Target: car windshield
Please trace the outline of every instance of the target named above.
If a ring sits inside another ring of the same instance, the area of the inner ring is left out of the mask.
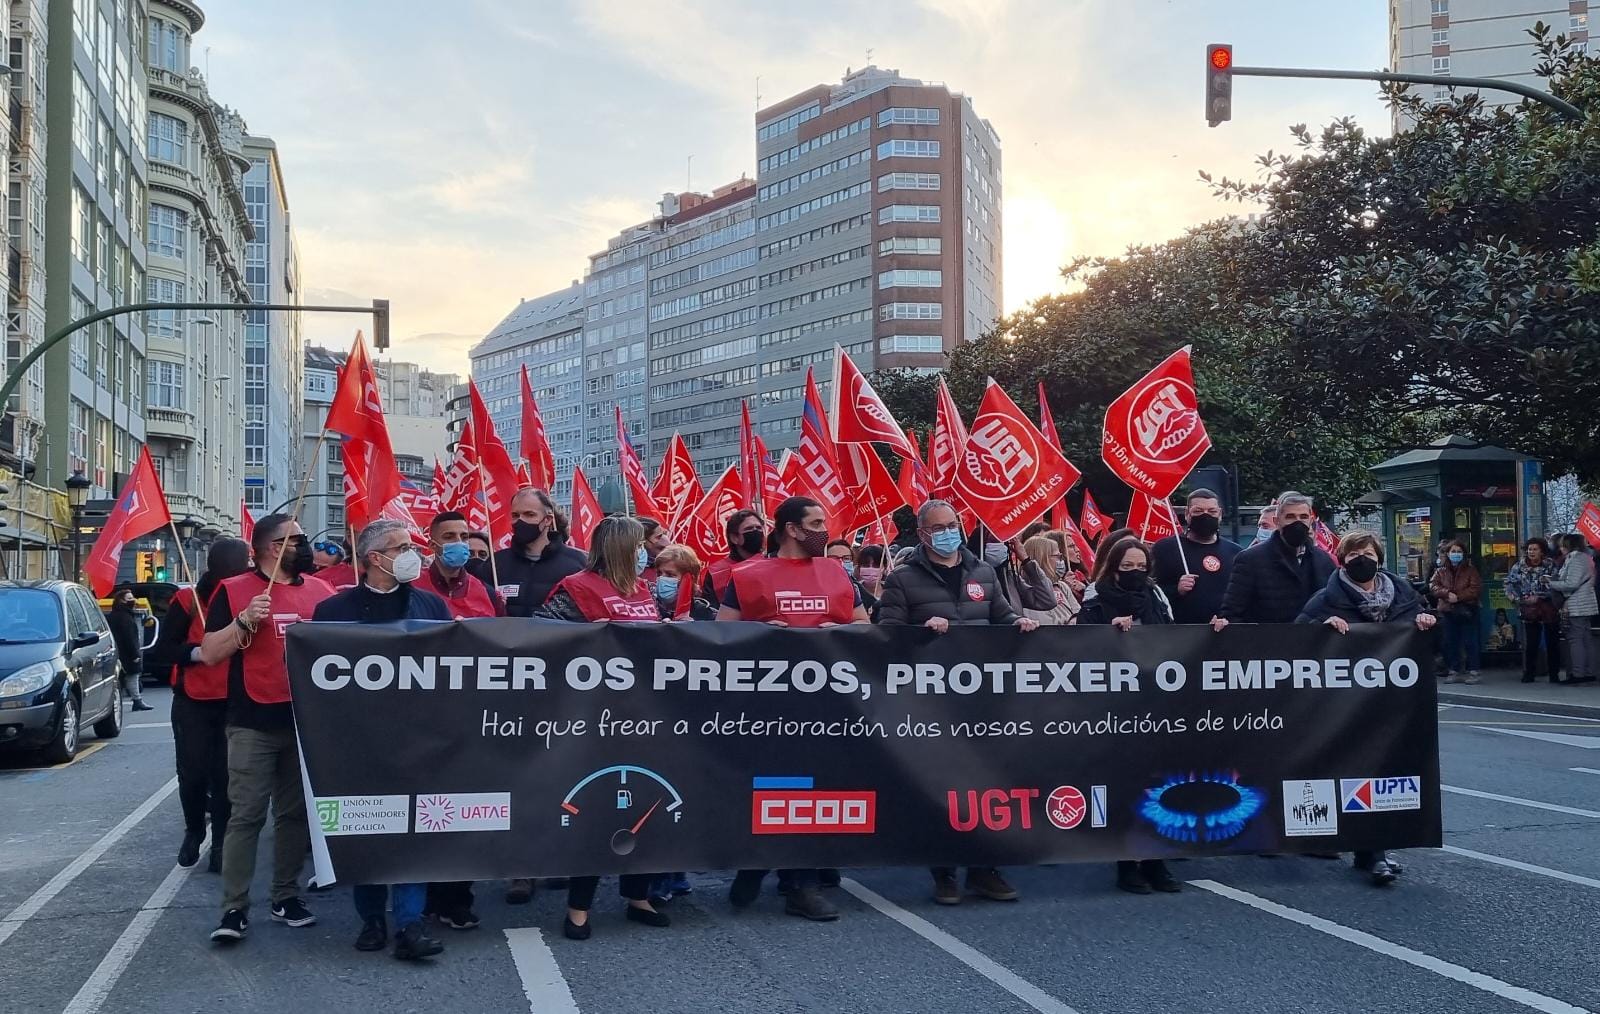
[[[61,607],[56,596],[50,592],[38,589],[15,589],[0,589],[0,643],[45,642],[62,639]]]

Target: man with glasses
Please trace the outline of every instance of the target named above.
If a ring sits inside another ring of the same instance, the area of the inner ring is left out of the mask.
[[[298,928],[317,921],[299,898],[299,874],[310,842],[285,658],[284,632],[295,622],[309,620],[319,604],[334,593],[326,583],[310,575],[314,568],[312,548],[294,517],[275,513],[257,521],[252,540],[255,569],[221,582],[210,600],[199,660],[204,665],[228,664],[227,743],[229,822],[222,844],[223,917],[210,939],[227,944],[242,940],[247,932],[250,888],[256,865],[258,841],[270,805],[274,818],[274,855],[270,913],[273,920]]]
[[[1185,530],[1156,542],[1152,548],[1154,576],[1172,607],[1174,622],[1181,624],[1205,624],[1220,612],[1235,558],[1241,548],[1219,535],[1223,512],[1218,494],[1206,488],[1197,488],[1188,495],[1184,518]]]
[[[966,549],[958,514],[948,502],[935,499],[924,504],[916,516],[920,543],[907,560],[884,578],[878,621],[882,625],[921,625],[942,635],[953,625],[1013,625],[1025,633],[1037,629],[1037,622],[1017,615],[1001,593],[995,568]],[[1015,901],[1020,895],[994,867],[968,867],[965,889],[994,901]],[[934,902],[946,905],[959,904],[964,897],[953,867],[933,867]]]
[[[362,583],[324,600],[317,606],[312,618],[317,621],[376,623],[406,620],[452,620],[451,612],[444,599],[413,584],[423,572],[422,559],[404,523],[393,519],[379,519],[368,524],[358,536],[357,553],[362,565]],[[396,931],[393,953],[400,960],[417,960],[440,953],[444,946],[426,934],[422,920],[427,885],[420,883],[354,885],[353,901],[364,926],[354,945],[361,951],[380,951],[388,944],[388,928],[385,918],[385,906],[392,906]]]

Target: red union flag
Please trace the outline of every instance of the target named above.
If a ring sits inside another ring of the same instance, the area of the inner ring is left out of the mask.
[[[708,561],[727,556],[726,520],[740,508],[742,503],[741,480],[737,468],[730,465],[688,514],[680,541],[694,550],[701,559]]]
[[[678,433],[674,433],[664,457],[662,467],[651,490],[659,511],[670,520],[669,527],[676,539],[682,518],[705,494],[694,468],[692,459],[686,445]]]
[[[914,434],[908,429],[905,434],[913,452],[902,459],[898,480],[898,486],[908,506],[915,510],[928,500],[930,495],[927,472],[921,459]]]
[[[778,506],[791,495],[783,480],[781,467],[773,465],[767,448],[762,438],[758,434],[754,439],[764,516],[770,518],[774,515]],[[793,453],[787,450],[783,453],[787,459]]]
[[[846,519],[847,531],[853,531],[881,518],[890,516],[908,502],[876,452],[869,445],[847,444],[839,447],[841,470],[846,478],[850,494],[848,507],[853,509],[853,517]]]
[[[490,533],[497,548],[509,546],[511,539],[510,505],[519,487],[516,471],[507,449],[498,434],[488,409],[474,381],[469,379],[469,391],[481,486],[488,512]]]
[[[1198,411],[1189,348],[1184,346],[1123,393],[1108,408],[1104,418],[1102,456],[1109,469],[1133,489],[1159,501],[1168,498],[1212,445]]]
[[[1149,543],[1177,534],[1178,530],[1169,504],[1164,500],[1153,499],[1135,490],[1133,497],[1126,526],[1138,534],[1141,541]]]
[[[801,437],[796,455],[803,481],[803,489],[789,488],[797,495],[806,495],[818,500],[826,512],[831,538],[841,538],[848,532],[854,511],[838,462],[826,415],[812,373],[808,368],[805,400],[802,412]]]
[[[1032,522],[1043,516],[1079,478],[1080,473],[1061,453],[1052,447],[997,383],[991,378],[955,470],[953,487],[964,505],[978,516],[1001,542],[1013,539]]]
[[[746,508],[765,515],[763,491],[763,469],[758,457],[757,445],[750,418],[747,401],[741,400],[740,451],[740,468],[742,483],[741,493],[744,499]]]
[[[523,364],[521,371],[522,414],[520,431],[521,453],[527,464],[527,483],[537,488],[548,490],[555,484],[555,469],[553,456],[543,421],[533,392],[527,365]]]
[[[1592,548],[1600,551],[1600,509],[1592,501],[1585,505],[1578,518],[1577,527]]]
[[[619,462],[633,506],[633,512],[635,516],[654,520],[665,524],[646,481],[642,463],[629,437],[622,413],[621,406],[617,405],[614,410],[619,451]]]
[[[929,441],[929,455],[928,466],[931,495],[938,498],[949,498],[957,461],[966,443],[967,435],[952,397],[941,375],[937,398],[935,427]]]
[[[1112,530],[1111,522],[1099,509],[1091,493],[1086,488],[1080,513],[1080,526],[1083,533],[1089,538],[1096,538]]]
[[[570,541],[574,548],[587,551],[593,531],[605,515],[580,466],[574,466],[572,482],[572,507],[570,521]]]
[[[123,549],[127,542],[172,524],[170,512],[147,446],[142,449],[138,462],[83,565],[83,569],[97,597],[106,597],[114,587]]]
[[[902,456],[916,453],[903,431],[877,393],[841,347],[836,344],[833,394],[835,401],[834,421],[836,442],[841,444],[879,442],[885,443]]]
[[[255,523],[255,519],[251,513],[246,502],[241,500],[241,525],[240,538],[247,543],[252,543]]]

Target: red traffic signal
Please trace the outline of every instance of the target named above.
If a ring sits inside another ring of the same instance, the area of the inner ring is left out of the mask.
[[[1233,68],[1232,47],[1228,44],[1210,44],[1207,48],[1206,89],[1206,113],[1208,125],[1214,127],[1220,123],[1231,119],[1232,72]]]

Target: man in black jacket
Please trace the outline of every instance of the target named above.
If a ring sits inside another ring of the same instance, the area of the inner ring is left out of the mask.
[[[1236,557],[1241,551],[1238,546],[1219,535],[1222,511],[1220,498],[1210,489],[1196,488],[1187,497],[1184,531],[1156,542],[1151,548],[1153,575],[1172,607],[1173,621],[1180,624],[1205,624],[1219,614]]]
[[[119,656],[124,693],[131,698],[133,712],[154,710],[142,701],[142,631],[139,619],[135,612],[135,596],[131,587],[121,586],[113,592],[113,605],[106,618]]]
[[[1311,497],[1290,490],[1278,498],[1278,528],[1268,540],[1237,554],[1218,615],[1212,619],[1213,629],[1221,631],[1229,622],[1266,623],[1293,623],[1312,596],[1325,587],[1336,568],[1330,556],[1315,544],[1313,529],[1315,518]]]
[[[885,577],[877,622],[883,625],[921,625],[942,634],[952,625],[1013,625],[1025,632],[1038,628],[1034,620],[1018,617],[1001,593],[994,568],[964,548],[959,518],[953,507],[943,500],[930,500],[917,512],[919,543],[908,563],[897,568]],[[994,867],[968,867],[966,888],[994,901],[1015,901],[1019,894]],[[954,867],[936,867],[931,870],[935,884],[934,901],[950,906],[961,902],[962,896]]]
[[[528,617],[543,604],[549,593],[562,579],[582,570],[587,562],[585,554],[566,545],[566,536],[554,503],[546,492],[532,487],[524,487],[517,492],[511,503],[512,545],[495,553],[493,559],[497,590],[509,616]]]

